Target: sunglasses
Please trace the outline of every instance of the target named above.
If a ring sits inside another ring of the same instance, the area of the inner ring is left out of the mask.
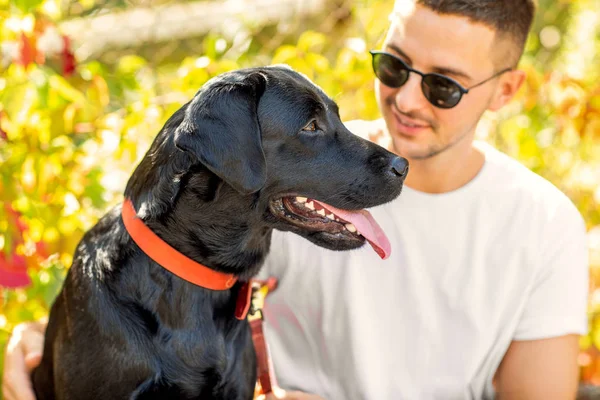
[[[370,51],[372,58],[372,66],[375,74],[382,84],[392,88],[398,88],[406,83],[411,72],[418,74],[422,77],[421,86],[422,91],[426,99],[433,105],[439,108],[447,109],[455,107],[460,101],[463,95],[469,93],[470,90],[483,84],[512,69],[508,68],[498,72],[489,78],[466,89],[453,79],[437,73],[427,73],[425,74],[410,67],[400,58],[392,54],[381,51]]]

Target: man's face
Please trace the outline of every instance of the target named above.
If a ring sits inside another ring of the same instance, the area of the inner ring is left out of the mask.
[[[502,76],[469,91],[454,108],[448,109],[437,108],[426,100],[421,89],[421,76],[412,72],[407,82],[399,88],[387,87],[377,80],[376,85],[378,103],[391,135],[395,153],[414,160],[430,158],[440,153],[470,146],[477,123],[486,109],[495,108],[502,91],[498,82]],[[495,31],[481,24],[476,24],[463,17],[438,14],[426,7],[417,5],[415,9],[399,23],[393,23],[384,43],[383,50],[398,56],[414,69],[424,73],[440,73],[455,80],[466,89],[482,81],[510,65],[496,66],[493,59],[495,42]]]

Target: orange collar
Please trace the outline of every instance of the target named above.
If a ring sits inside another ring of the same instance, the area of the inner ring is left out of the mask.
[[[164,268],[181,278],[198,286],[213,290],[225,290],[229,289],[236,283],[237,279],[236,275],[219,272],[211,269],[193,260],[179,252],[164,241],[158,236],[138,218],[133,204],[130,199],[125,199],[122,209],[122,218],[127,231],[134,241],[144,253]]]

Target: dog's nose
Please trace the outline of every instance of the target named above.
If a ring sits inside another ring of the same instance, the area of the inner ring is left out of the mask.
[[[398,176],[402,178],[405,178],[408,172],[409,167],[408,162],[405,158],[399,157],[395,157],[392,161],[391,166],[392,172]]]

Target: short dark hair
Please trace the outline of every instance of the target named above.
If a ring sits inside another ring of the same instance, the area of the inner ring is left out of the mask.
[[[474,22],[481,23],[496,30],[497,38],[501,39],[508,38],[514,43],[516,52],[512,52],[511,60],[515,65],[522,55],[536,9],[536,0],[416,0],[416,3],[423,5],[440,14],[456,15],[465,17]]]

